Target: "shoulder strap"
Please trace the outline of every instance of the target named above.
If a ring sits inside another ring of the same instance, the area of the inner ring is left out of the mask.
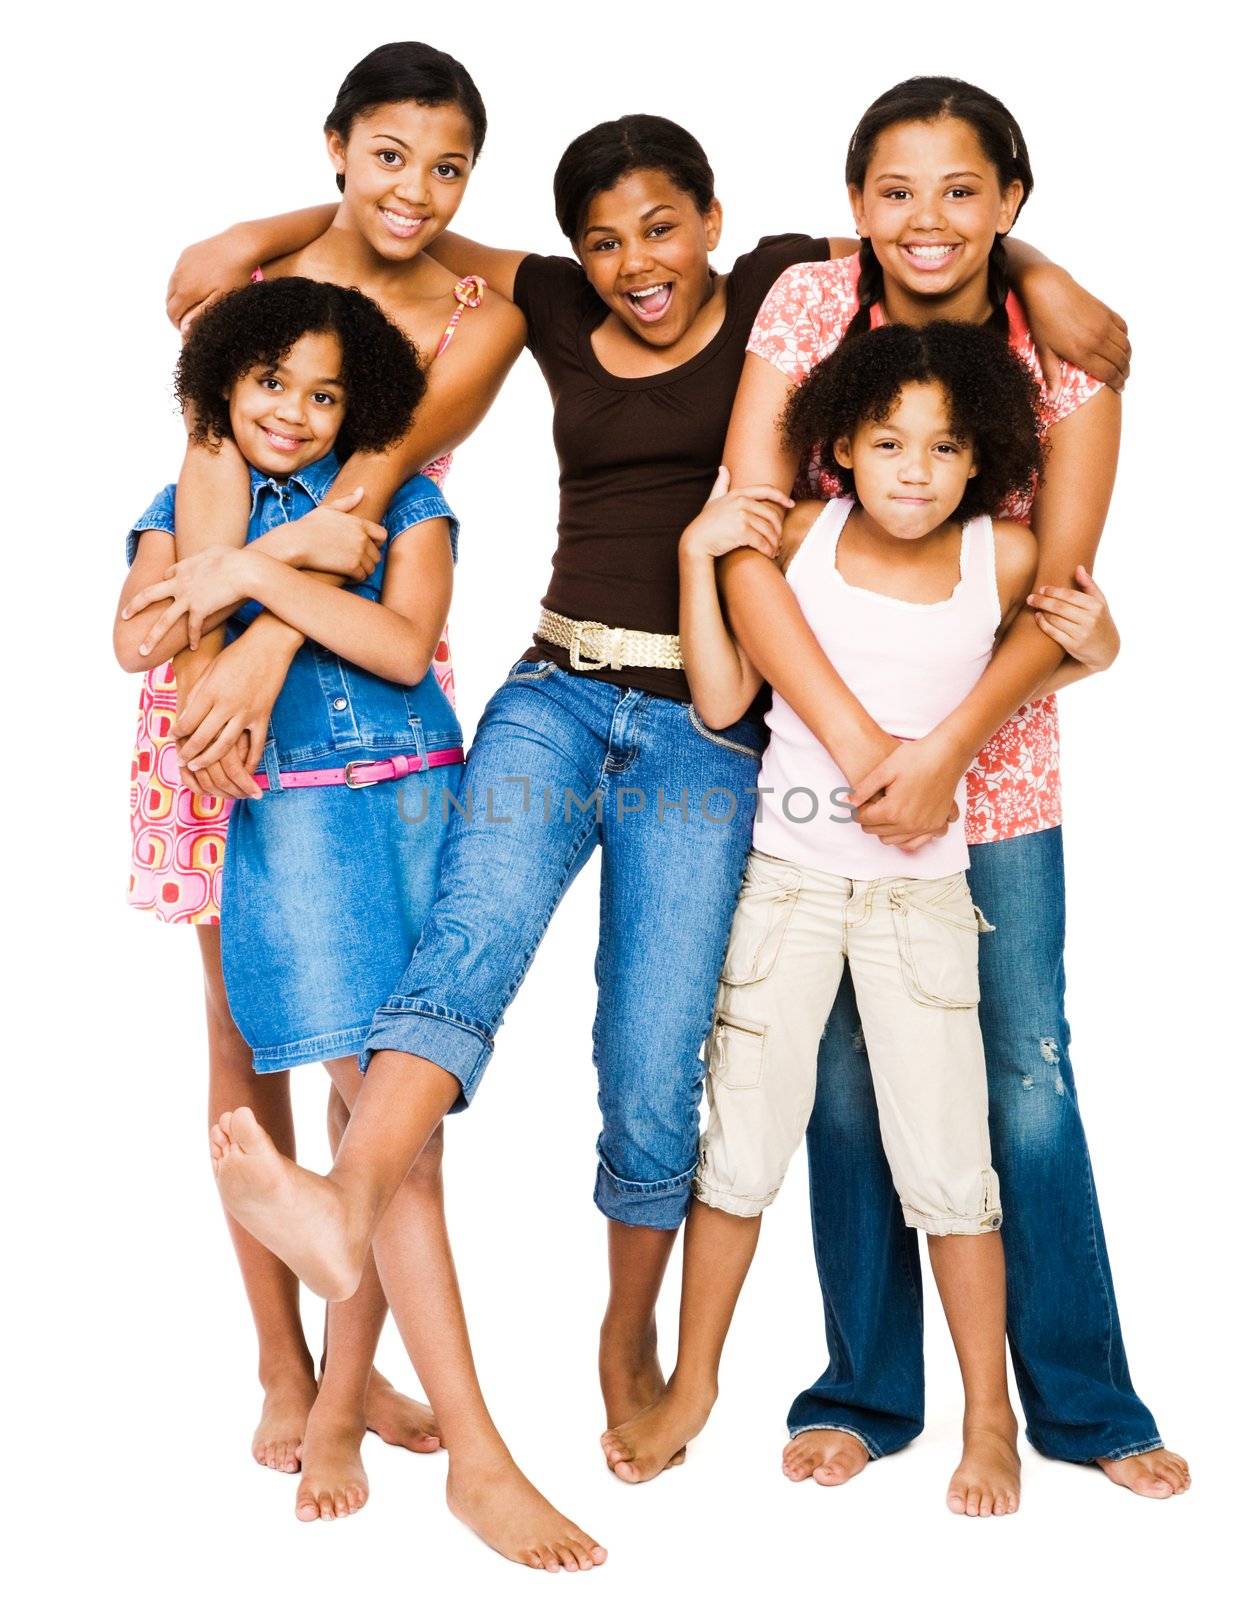
[[[840,536],[855,502],[849,496],[830,500],[815,519],[789,565],[784,576],[792,585],[795,573],[799,568],[804,571],[813,569],[818,575],[835,568],[835,558]]]
[[[972,615],[985,618],[994,634],[999,625],[1001,617],[996,568],[996,551],[993,518],[986,514],[972,520],[964,529],[964,544],[965,558],[962,579],[968,607]]]
[[[475,274],[459,279],[452,290],[457,303],[434,353],[434,359],[443,353],[451,341],[465,309],[474,309],[482,303],[484,292],[487,286],[484,278]]]

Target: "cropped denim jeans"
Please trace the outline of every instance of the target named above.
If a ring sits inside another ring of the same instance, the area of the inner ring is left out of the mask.
[[[1135,1392],[1128,1369],[1090,1160],[1072,1074],[1064,999],[1065,903],[1061,828],[971,847],[968,875],[973,898],[995,930],[980,939],[980,1020],[987,1062],[991,1148],[1000,1183],[1007,1276],[1007,1330],[1029,1440],[1045,1455],[1077,1462],[1134,1455],[1162,1444],[1153,1417]],[[815,1108],[807,1132],[814,1245],[824,1305],[829,1364],[819,1379],[795,1399],[788,1418],[791,1433],[835,1427],[856,1435],[875,1457],[900,1449],[922,1430],[924,1410],[921,1283],[916,1237],[905,1225],[880,1140],[872,1083],[852,988],[845,982],[822,1040]]]
[[[762,727],[746,720],[720,732],[706,729],[690,705],[564,671],[551,662],[523,660],[489,702],[472,745],[445,847],[439,892],[403,981],[378,1011],[363,1055],[393,1049],[431,1061],[460,1080],[460,1107],[471,1101],[495,1046],[496,1033],[565,890],[599,844],[603,849],[593,1048],[602,1121],[595,1202],[607,1217],[626,1224],[674,1231],[685,1217],[697,1156],[703,1065],[700,1059],[752,833]]]

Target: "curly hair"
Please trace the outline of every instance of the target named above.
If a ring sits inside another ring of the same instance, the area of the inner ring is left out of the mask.
[[[212,448],[231,436],[228,399],[235,383],[256,367],[276,368],[302,336],[311,333],[334,333],[342,347],[341,381],[346,394],[345,417],[334,448],[343,461],[356,451],[381,452],[396,444],[406,433],[427,385],[416,348],[371,299],[354,289],[294,276],[256,282],[225,296],[197,318],[184,345],[175,372],[175,395],[192,418],[191,439]]]
[[[964,521],[982,514],[996,515],[1014,496],[1031,490],[1044,462],[1044,425],[1041,393],[1030,371],[995,331],[966,323],[935,322],[919,328],[894,323],[843,343],[791,394],[781,424],[787,444],[805,458],[814,453],[831,466],[836,441],[853,437],[860,425],[887,421],[907,383],[937,383],[948,397],[951,433],[974,448],[979,473],[969,479],[956,516]],[[848,494],[854,494],[852,471],[837,464],[835,469]]]

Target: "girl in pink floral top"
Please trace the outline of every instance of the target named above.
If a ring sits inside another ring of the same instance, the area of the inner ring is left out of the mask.
[[[1187,1463],[1162,1447],[1155,1423],[1131,1386],[1069,1058],[1062,957],[1064,921],[1056,706],[1053,697],[1031,699],[1042,682],[1068,683],[1113,661],[1117,634],[1089,573],[1109,503],[1118,458],[1119,395],[1065,363],[1049,383],[1046,467],[1034,494],[1000,512],[1031,521],[1040,549],[1037,588],[974,691],[930,736],[902,744],[884,734],[839,680],[833,680],[829,725],[840,730],[834,757],[854,783],[861,826],[886,842],[911,847],[948,827],[957,782],[969,768],[967,829],[973,897],[995,928],[980,945],[981,1019],[987,1055],[992,1146],[1000,1175],[1008,1278],[1009,1330],[1030,1441],[1046,1455],[1098,1464],[1116,1483],[1159,1499],[1187,1488]],[[793,486],[802,464],[786,451],[777,423],[792,387],[842,341],[884,321],[963,320],[994,325],[1040,377],[1039,360],[1020,305],[1008,291],[1004,242],[1033,183],[1022,130],[999,100],[956,79],[925,77],[896,86],[869,108],[851,142],[846,175],[861,244],[859,258],[798,264],[781,275],[755,321],[724,456],[733,484],[773,487],[739,494],[747,522],[756,496]],[[829,1368],[791,1407],[785,1473],[835,1486],[915,1437],[924,1417],[918,1259],[891,1194],[852,990],[845,986],[829,1022],[821,1050],[819,1095],[807,1135],[816,1254],[827,1317]],[[720,583],[737,636],[762,673],[772,641],[751,636],[753,586],[769,559],[757,549],[738,549],[720,567]],[[832,473],[811,461],[803,492],[841,493]],[[644,1420],[633,1440],[640,1455],[650,1446]]]

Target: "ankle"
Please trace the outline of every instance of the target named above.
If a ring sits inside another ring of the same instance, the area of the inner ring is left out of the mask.
[[[718,1395],[717,1373],[712,1371],[682,1369],[679,1361],[666,1387],[666,1395],[680,1405],[699,1410],[709,1411],[717,1401]]]
[[[358,1436],[362,1439],[366,1431],[366,1421],[364,1409],[359,1397],[327,1393],[322,1387],[309,1418],[309,1427],[315,1426],[320,1429]]]
[[[317,1376],[314,1362],[308,1350],[292,1349],[289,1353],[282,1355],[262,1354],[258,1367],[258,1379],[266,1393],[273,1389],[309,1383],[316,1384]]]
[[[608,1312],[600,1328],[600,1363],[608,1363],[638,1372],[654,1364],[658,1356],[657,1324],[652,1319],[648,1325],[639,1327],[635,1321],[614,1320]]]
[[[968,1400],[964,1410],[963,1425],[964,1433],[977,1430],[983,1430],[1015,1436],[1017,1432],[1017,1421],[1007,1395],[999,1395],[979,1398],[972,1402]]]

